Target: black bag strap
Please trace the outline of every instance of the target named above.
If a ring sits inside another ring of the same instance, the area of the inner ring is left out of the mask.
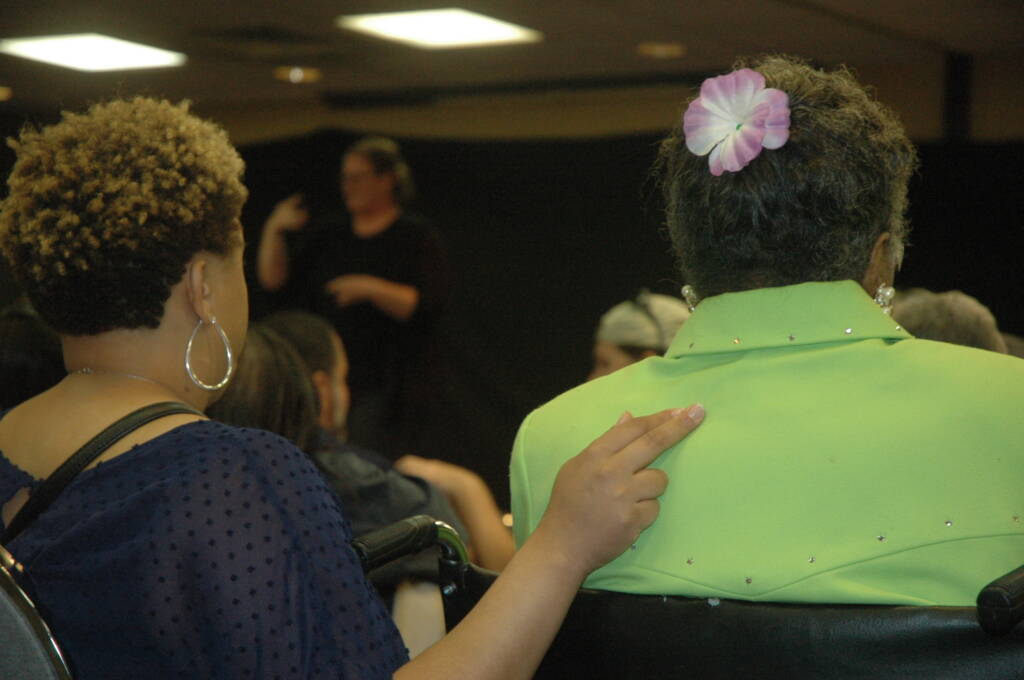
[[[178,414],[191,414],[203,416],[201,412],[183,403],[177,402],[160,402],[139,409],[123,417],[100,432],[73,454],[39,485],[3,532],[0,543],[7,544],[12,540],[43,512],[44,512],[76,476],[112,445],[131,432],[148,423],[166,416]]]

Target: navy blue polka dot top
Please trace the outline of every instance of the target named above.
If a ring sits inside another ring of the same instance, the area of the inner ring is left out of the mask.
[[[187,678],[389,678],[408,656],[388,613],[363,575],[358,559],[349,546],[350,529],[336,498],[305,455],[286,440],[267,432],[202,421],[183,425],[81,473],[47,511],[6,547],[25,565],[24,582],[69,658],[74,676],[80,680]],[[0,505],[22,488],[38,482],[0,454]]]

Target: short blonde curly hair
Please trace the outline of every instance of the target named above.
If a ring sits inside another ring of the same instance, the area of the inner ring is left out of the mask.
[[[8,181],[10,194],[0,205],[0,246],[14,275],[46,322],[58,332],[73,335],[91,335],[118,328],[157,328],[172,286],[182,279],[188,259],[202,250],[224,255],[232,246],[238,218],[248,192],[240,181],[244,164],[220,127],[189,114],[189,102],[177,104],[139,97],[93,105],[84,115],[66,112],[59,123],[40,130],[24,128],[18,140],[7,140],[18,156]]]

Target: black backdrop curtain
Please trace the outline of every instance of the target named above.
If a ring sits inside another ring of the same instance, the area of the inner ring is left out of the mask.
[[[452,295],[438,332],[440,373],[422,421],[419,454],[443,458],[478,471],[490,484],[502,506],[508,504],[507,461],[517,426],[527,412],[585,379],[589,366],[592,335],[600,313],[644,287],[676,296],[682,284],[660,226],[659,194],[648,173],[657,151],[658,136],[642,135],[588,140],[484,141],[400,139],[420,191],[413,209],[434,221],[446,242],[452,270]],[[1024,143],[922,146],[922,168],[912,183],[911,214],[914,230],[898,286],[965,290],[992,308],[1004,331],[1024,333],[1022,253],[1024,249],[1024,204],[1018,182]],[[303,192],[314,210],[339,206],[337,181],[340,152],[358,136],[344,131],[324,131],[300,138],[242,148],[251,195],[243,215],[253,261],[263,221],[276,201],[295,191]],[[252,285],[252,309],[254,319],[288,303],[263,294]]]

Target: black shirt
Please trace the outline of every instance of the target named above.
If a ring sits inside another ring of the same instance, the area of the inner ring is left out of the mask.
[[[422,360],[424,340],[447,297],[447,265],[437,234],[428,222],[417,217],[402,213],[388,229],[370,238],[356,237],[346,216],[334,215],[311,224],[305,230],[289,236],[291,294],[306,308],[331,320],[342,337],[350,362],[349,383],[354,392],[394,387],[409,363]],[[413,316],[407,321],[395,320],[368,301],[341,308],[325,289],[327,282],[344,274],[366,274],[413,287],[419,291],[419,301]]]

